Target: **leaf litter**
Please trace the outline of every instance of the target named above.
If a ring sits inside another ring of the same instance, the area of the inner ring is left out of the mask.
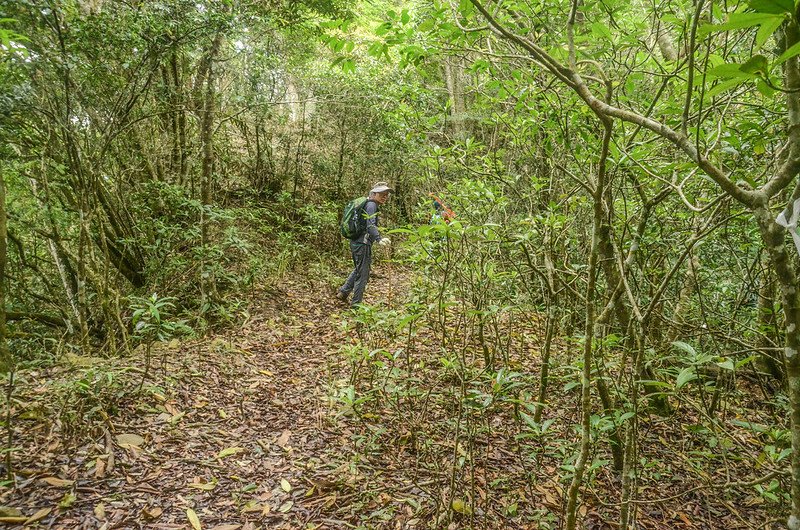
[[[436,362],[437,348],[432,330],[421,330],[419,340],[433,355],[419,377],[427,380],[430,410],[404,415],[388,408],[360,418],[355,408],[346,411],[331,405],[331,390],[344,387],[351,370],[340,353],[343,344],[354,344],[358,337],[342,328],[342,307],[323,294],[328,287],[301,280],[288,282],[284,291],[257,292],[246,328],[214,338],[170,345],[168,370],[156,374],[139,397],[132,392],[140,380],[133,375],[114,400],[112,413],[78,432],[44,414],[51,385],[70,376],[57,367],[26,374],[27,382],[18,391],[28,406],[15,409],[15,439],[22,447],[15,455],[17,468],[16,487],[0,490],[0,522],[39,524],[55,529],[147,527],[157,529],[185,528],[227,530],[266,528],[459,528],[473,520],[480,528],[540,528],[529,516],[533,512],[544,521],[557,521],[564,510],[564,483],[560,460],[535,448],[536,443],[519,440],[514,421],[490,423],[490,432],[469,442],[455,441],[446,425],[455,412],[436,400],[449,391]],[[715,524],[707,526],[715,498],[711,491],[667,504],[642,505],[639,516],[641,529],[692,528],[749,528],[726,510],[717,509]],[[609,512],[600,501],[613,502],[619,492],[612,478],[596,478],[607,492],[586,488],[582,510],[586,528],[612,528]],[[642,489],[644,497],[664,497],[694,483],[690,476],[677,476],[671,491]],[[648,436],[666,441],[675,438],[674,425],[652,421]],[[463,475],[464,484],[451,484],[452,459],[472,464],[471,476]],[[369,290],[374,299],[392,299],[401,288],[377,281]],[[741,520],[763,521],[766,516],[760,503],[751,503]],[[556,408],[570,409],[571,393],[561,391],[550,398]],[[575,419],[566,414],[554,426],[568,439]],[[535,343],[518,362],[536,365]],[[126,360],[108,360],[109,367],[124,375]],[[397,273],[400,287],[410,280]]]

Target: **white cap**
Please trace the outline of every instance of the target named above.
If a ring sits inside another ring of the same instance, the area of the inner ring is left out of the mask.
[[[384,182],[376,182],[370,192],[371,193],[394,192],[394,189],[388,186],[387,182]]]

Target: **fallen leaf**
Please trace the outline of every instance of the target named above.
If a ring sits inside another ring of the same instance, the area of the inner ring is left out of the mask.
[[[143,509],[143,515],[150,519],[156,519],[162,515],[163,510],[160,506],[155,506],[155,507]]]
[[[27,526],[39,521],[48,515],[52,510],[52,508],[45,508],[41,509],[27,519],[24,523]]]
[[[285,513],[291,510],[293,506],[293,501],[287,501],[281,505],[278,511],[282,513]]]
[[[225,410],[220,408],[219,410],[218,408],[218,415],[223,419],[227,419],[228,415],[226,411]]]
[[[224,525],[219,525],[212,528],[209,530],[238,530],[241,526],[241,524],[222,524]]]
[[[19,509],[11,507],[4,506],[0,506],[0,517],[22,517],[23,515]]]
[[[16,516],[5,516],[0,518],[0,523],[21,524],[26,522],[28,518],[23,516],[22,517]]]
[[[96,460],[95,469],[95,478],[104,478],[106,471],[106,462],[102,458],[98,457]]]
[[[72,480],[61,479],[56,477],[46,477],[41,480],[55,487],[61,487],[65,488],[73,485],[74,481]]]
[[[242,509],[242,513],[258,512],[262,512],[263,508],[257,501],[253,500],[247,502]]]
[[[203,530],[199,519],[196,513],[193,509],[190,508],[186,510],[187,517],[195,530]]]
[[[103,503],[99,503],[99,504],[95,506],[94,511],[95,516],[99,519],[105,519],[106,516],[105,507]]]
[[[121,434],[116,436],[116,440],[118,445],[122,447],[130,446],[135,447],[139,447],[143,445],[145,441],[144,438],[136,434],[128,433],[126,434]]]
[[[462,499],[453,499],[451,505],[452,508],[455,512],[466,515],[471,515],[472,511],[471,507],[465,503]]]
[[[217,458],[222,458],[236,454],[245,451],[245,449],[241,447],[230,447],[222,450],[217,454]]]
[[[193,482],[188,484],[188,486],[194,488],[199,489],[205,491],[211,491],[216,487],[217,483],[216,478],[210,482],[205,483]]]
[[[78,498],[72,493],[68,491],[62,498],[58,505],[61,508],[66,509],[71,507],[75,502]]]
[[[288,493],[292,490],[292,486],[291,485],[286,479],[282,478],[280,482],[281,486],[281,487],[284,491]]]
[[[284,430],[277,440],[276,439],[276,444],[282,448],[286,446],[291,435],[292,434],[290,430]]]

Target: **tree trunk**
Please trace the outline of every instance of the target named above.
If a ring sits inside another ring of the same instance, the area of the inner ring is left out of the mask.
[[[468,131],[466,119],[466,106],[464,89],[465,81],[460,59],[454,60],[450,58],[446,58],[443,63],[444,75],[449,96],[452,131],[454,136],[458,140],[464,140],[468,135]]]
[[[786,248],[785,241],[786,230],[775,222],[768,206],[764,204],[756,208],[754,212],[766,250],[769,254],[775,276],[781,290],[783,310],[785,321],[784,348],[789,394],[792,441],[792,478],[791,485],[792,513],[788,523],[789,530],[800,530],[800,354],[800,297],[798,297],[798,278]]]
[[[209,224],[206,209],[211,204],[214,154],[213,149],[213,127],[215,107],[215,72],[214,63],[222,42],[222,33],[218,31],[213,40],[206,59],[206,66],[207,70],[200,135],[202,149],[201,202],[203,206],[201,210],[201,234],[202,256],[200,269],[201,307],[205,308],[209,298],[215,296],[216,288],[213,276],[207,270],[205,259],[210,242],[209,231]]]
[[[604,131],[597,176],[594,184],[593,197],[593,221],[591,245],[589,256],[586,301],[586,313],[584,329],[583,364],[581,383],[581,437],[580,450],[573,477],[567,493],[566,524],[567,530],[575,530],[577,522],[578,495],[589,456],[591,436],[591,403],[590,399],[594,338],[596,320],[595,307],[600,240],[605,221],[604,217],[607,209],[604,205],[606,194],[606,165],[612,133],[612,120],[599,115]]]
[[[7,287],[5,268],[6,270],[7,246],[7,226],[5,200],[5,179],[3,173],[0,171],[0,373],[5,374],[11,372],[12,366],[12,361],[8,347],[6,325],[6,285]],[[5,404],[10,407],[10,403]]]
[[[762,260],[762,268],[759,280],[757,311],[757,328],[760,333],[757,345],[760,349],[759,362],[762,368],[782,384],[786,382],[786,368],[783,356],[777,352],[767,350],[776,346],[778,326],[775,307],[775,281],[770,264],[769,259],[766,255]]]

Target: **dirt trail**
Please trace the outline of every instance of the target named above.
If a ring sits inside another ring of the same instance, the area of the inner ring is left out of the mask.
[[[336,515],[354,499],[362,497],[363,467],[350,459],[351,431],[332,427],[325,389],[342,343],[350,340],[340,328],[342,307],[324,286],[299,282],[284,284],[282,291],[258,294],[249,319],[241,330],[206,341],[182,344],[168,353],[167,377],[156,368],[156,380],[145,400],[120,398],[120,409],[87,444],[85,437],[76,447],[61,445],[61,426],[20,420],[16,437],[23,440],[18,465],[21,474],[16,491],[6,490],[0,498],[0,505],[15,508],[2,514],[8,523],[39,513],[39,526],[51,528],[191,528],[187,509],[193,509],[204,528],[342,528],[350,525]],[[378,281],[369,286],[371,296],[387,296],[387,286]],[[159,364],[161,352],[154,352],[154,363]],[[56,374],[41,372],[42,381]]]

